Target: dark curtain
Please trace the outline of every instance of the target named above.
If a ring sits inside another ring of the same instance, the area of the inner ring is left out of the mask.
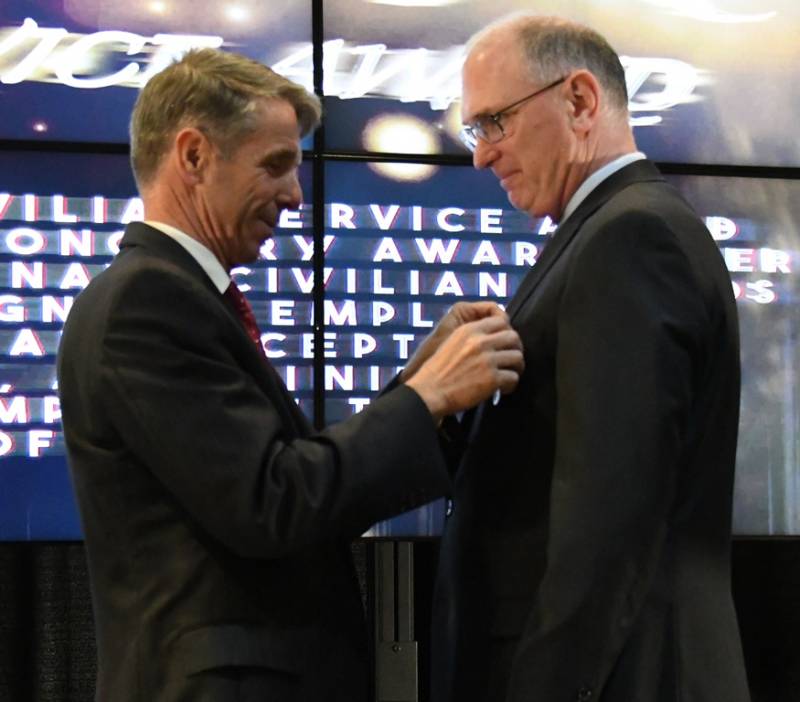
[[[92,702],[94,698],[96,655],[90,594],[85,552],[82,543],[0,543],[0,702]],[[366,544],[360,542],[353,545],[353,554],[365,604],[368,600]]]
[[[89,702],[93,699],[96,663],[92,614],[84,549],[81,543],[2,543],[0,547],[0,700],[11,702]]]
[[[85,555],[82,543],[0,543],[0,702],[92,702],[96,667],[92,614]],[[800,647],[797,643],[797,633],[800,629],[800,539],[739,539],[733,546],[733,590],[738,612],[754,702],[800,702]],[[416,575],[417,638],[425,643],[435,559],[434,544],[417,544]],[[366,606],[370,611],[371,589],[369,546],[362,541],[352,547]],[[421,674],[427,678],[425,661],[420,661]],[[420,699],[424,702],[425,684]]]

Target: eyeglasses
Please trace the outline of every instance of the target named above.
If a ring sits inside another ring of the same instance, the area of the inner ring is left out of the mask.
[[[568,76],[565,76],[516,101],[493,114],[478,116],[474,122],[463,126],[460,132],[460,139],[469,150],[474,152],[479,138],[487,143],[492,144],[499,142],[506,136],[501,120],[512,110],[527,101],[564,82]]]

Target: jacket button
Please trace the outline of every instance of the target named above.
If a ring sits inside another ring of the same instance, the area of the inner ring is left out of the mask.
[[[453,500],[449,499],[448,498],[446,502],[445,515],[446,517],[450,517],[453,514],[454,510],[454,505]]]
[[[592,689],[585,687],[581,687],[578,692],[577,697],[577,702],[589,702],[593,695]]]

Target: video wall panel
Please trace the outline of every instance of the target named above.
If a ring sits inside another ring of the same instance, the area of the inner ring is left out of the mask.
[[[0,110],[0,139],[127,143],[129,115],[138,91],[149,78],[191,48],[213,47],[234,50],[272,66],[300,47],[310,55],[311,30],[311,3],[288,0],[217,2],[210,0],[154,0],[142,3],[108,2],[101,0],[60,0],[34,3],[27,0],[7,0],[0,4],[0,101],[14,108]],[[307,88],[312,86],[310,70],[306,78]]]
[[[326,419],[336,421],[354,413],[396,374],[425,335],[456,301],[464,300],[507,300],[533,262],[553,223],[533,220],[509,207],[506,197],[493,175],[460,166],[436,166],[423,164],[330,162],[326,164],[326,326],[331,342],[326,389]]]
[[[800,86],[794,78],[800,58],[800,6],[792,0],[688,3],[683,0],[544,0],[533,5],[526,0],[482,0],[438,2],[410,2],[382,0],[326,0],[324,5],[325,93],[328,97],[327,147],[333,150],[438,154],[465,154],[457,138],[459,128],[460,70],[467,38],[506,12],[529,10],[568,17],[590,24],[607,37],[621,56],[626,72],[632,124],[640,147],[653,159],[662,162],[784,166],[800,166],[800,142],[794,136],[794,116],[800,109]]]
[[[136,191],[126,156],[95,154],[24,152],[0,152],[0,539],[80,538],[66,465],[55,365],[61,331],[74,299],[114,258],[127,223],[143,219],[143,208]],[[313,335],[311,290],[313,286],[311,208],[305,204],[297,211],[283,212],[275,238],[264,243],[258,263],[234,269],[231,274],[249,298],[260,323],[267,352],[304,413],[313,414]],[[301,183],[307,196],[311,198],[310,169],[305,164],[301,169]],[[285,309],[292,305],[297,319],[288,324]],[[273,300],[280,291],[281,303]]]
[[[492,175],[465,167],[416,165],[425,180],[408,180],[407,164],[368,163],[329,163],[326,170],[329,200],[326,204],[326,290],[328,347],[326,373],[326,418],[337,421],[360,409],[398,371],[434,323],[456,300],[491,299],[503,304],[510,299],[554,227],[550,220],[531,220],[511,208]],[[800,468],[798,458],[800,427],[800,393],[795,377],[800,366],[797,269],[800,253],[800,182],[791,180],[683,176],[670,179],[696,207],[718,244],[729,271],[740,314],[743,375],[734,529],[739,534],[800,534]],[[379,535],[396,535],[416,525],[441,528],[439,504],[375,528]]]
[[[438,166],[429,164],[328,162],[326,166],[325,292],[327,349],[325,371],[325,415],[327,421],[338,421],[362,409],[402,368],[419,343],[453,304],[459,301],[493,300],[503,303],[513,294],[553,227],[549,220],[533,220],[509,207],[505,194],[491,174],[460,166]],[[436,535],[441,531],[444,505],[439,501],[374,526],[368,534],[374,536]]]
[[[740,325],[742,374],[741,410],[734,509],[734,533],[750,535],[779,534],[800,534],[800,388],[797,381],[800,367],[800,316],[797,311],[800,297],[800,181],[769,179],[695,176],[680,176],[671,179],[702,215],[716,237],[730,274],[737,299]]]

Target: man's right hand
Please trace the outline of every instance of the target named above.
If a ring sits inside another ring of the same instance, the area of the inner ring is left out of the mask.
[[[448,336],[405,383],[419,394],[437,421],[446,415],[467,409],[488,398],[498,389],[505,394],[511,392],[515,388],[524,367],[522,345],[518,335],[510,326],[506,315],[502,313],[484,317],[475,321],[462,323],[449,332]]]
[[[509,319],[503,309],[494,302],[485,301],[471,302],[465,302],[461,301],[454,304],[449,310],[439,321],[431,333],[425,338],[407,363],[400,376],[401,381],[406,383],[450,336],[461,325],[491,316],[497,316],[505,320]]]

